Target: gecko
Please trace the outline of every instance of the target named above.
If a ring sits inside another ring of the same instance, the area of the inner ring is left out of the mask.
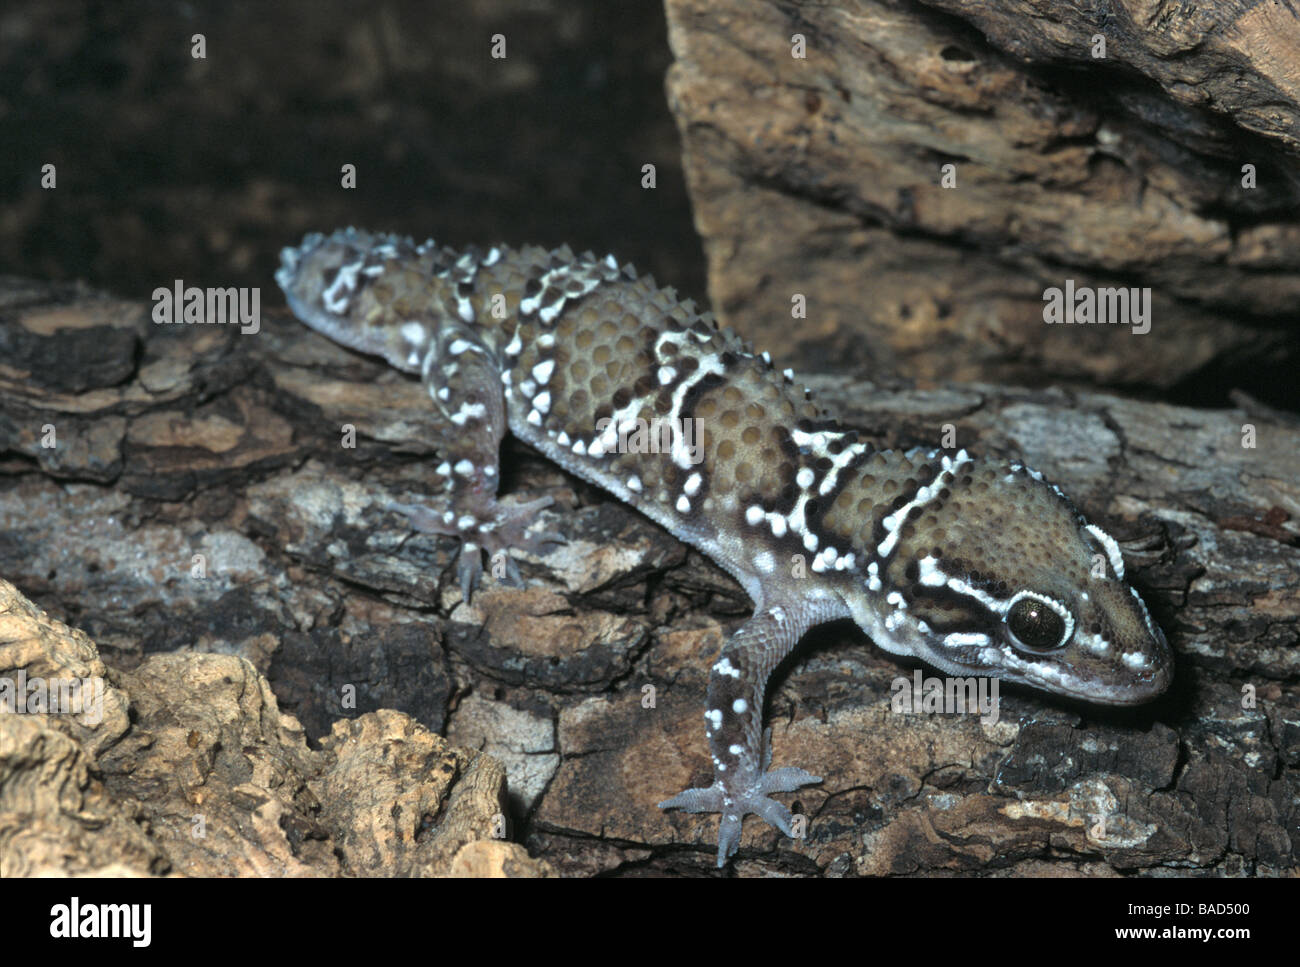
[[[770,768],[770,730],[762,729],[767,680],[811,626],[849,617],[881,648],[956,675],[993,677],[1098,705],[1134,705],[1162,694],[1174,674],[1171,649],[1138,592],[1128,583],[1117,540],[1085,518],[1060,489],[1022,462],[970,455],[965,449],[889,450],[822,412],[785,371],[687,300],[613,257],[531,246],[457,249],[349,228],[283,249],[276,278],[294,315],[320,334],[420,378],[438,415],[436,494],[429,503],[388,503],[414,530],[458,539],[456,578],[467,601],[482,577],[482,556],[504,555],[506,578],[518,582],[514,552],[541,553],[563,538],[535,526],[551,498],[508,504],[498,499],[500,442],[508,431],[568,471],[626,502],[731,573],[753,602],[754,614],[729,636],[710,669],[704,718],[713,781],[659,802],[660,808],[720,814],[716,861],[722,868],[737,851],[744,817],[753,813],[791,837],[792,812],[773,797],[822,780],[796,766]],[[663,428],[664,446],[635,445],[641,427]]]

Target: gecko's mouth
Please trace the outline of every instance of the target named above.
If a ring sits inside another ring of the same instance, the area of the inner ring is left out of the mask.
[[[1072,678],[1065,675],[1048,675],[1036,674],[1032,671],[1007,676],[1009,678],[1042,690],[1093,704],[1115,706],[1133,706],[1147,703],[1166,691],[1172,679],[1172,668],[1170,662],[1163,662],[1148,674],[1125,680],[1121,683],[1114,683],[1101,680]]]
[[[1135,686],[1131,685],[1115,686],[1094,685],[1078,689],[1062,689],[1063,695],[1093,704],[1115,706],[1134,706],[1148,703],[1164,692],[1167,688],[1172,676],[1167,673],[1163,673],[1149,685]]]

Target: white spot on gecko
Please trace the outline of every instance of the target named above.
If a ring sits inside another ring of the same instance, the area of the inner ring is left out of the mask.
[[[480,403],[466,404],[462,405],[459,411],[455,414],[451,415],[450,420],[457,425],[464,425],[470,419],[480,419],[486,415],[486,408],[484,404]]]
[[[342,315],[346,313],[351,293],[355,290],[358,273],[364,264],[364,260],[340,267],[332,284],[322,294],[322,302],[329,311]],[[347,290],[345,294],[338,290]]]
[[[733,666],[728,657],[723,657],[714,665],[712,670],[716,673],[739,679],[741,675],[740,671]]]

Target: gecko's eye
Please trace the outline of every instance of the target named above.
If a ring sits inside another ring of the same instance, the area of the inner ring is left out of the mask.
[[[1005,622],[1015,645],[1031,651],[1046,651],[1062,647],[1069,639],[1073,630],[1073,618],[1065,608],[1056,601],[1031,591],[1022,591],[1013,600],[1006,613]]]

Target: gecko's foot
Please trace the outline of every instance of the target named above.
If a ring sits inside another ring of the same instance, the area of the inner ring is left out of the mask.
[[[481,551],[486,551],[491,562],[503,561],[505,581],[517,586],[523,584],[513,553],[518,551],[540,555],[548,545],[565,543],[564,536],[548,531],[533,532],[528,529],[536,521],[538,512],[553,504],[553,497],[545,497],[522,504],[503,504],[493,500],[473,512],[460,514],[450,509],[441,513],[423,505],[389,503],[386,508],[406,515],[414,529],[422,532],[461,538],[462,543],[457,563],[457,578],[464,600],[468,602],[474,589],[478,587],[483,573]]]
[[[771,793],[790,792],[808,784],[821,782],[821,778],[795,767],[787,767],[768,771],[742,791],[728,790],[720,779],[708,787],[692,788],[658,804],[661,809],[681,809],[688,812],[718,812],[722,814],[718,842],[717,865],[720,869],[737,850],[744,816],[752,812],[787,836],[794,837],[791,810],[769,797]]]

